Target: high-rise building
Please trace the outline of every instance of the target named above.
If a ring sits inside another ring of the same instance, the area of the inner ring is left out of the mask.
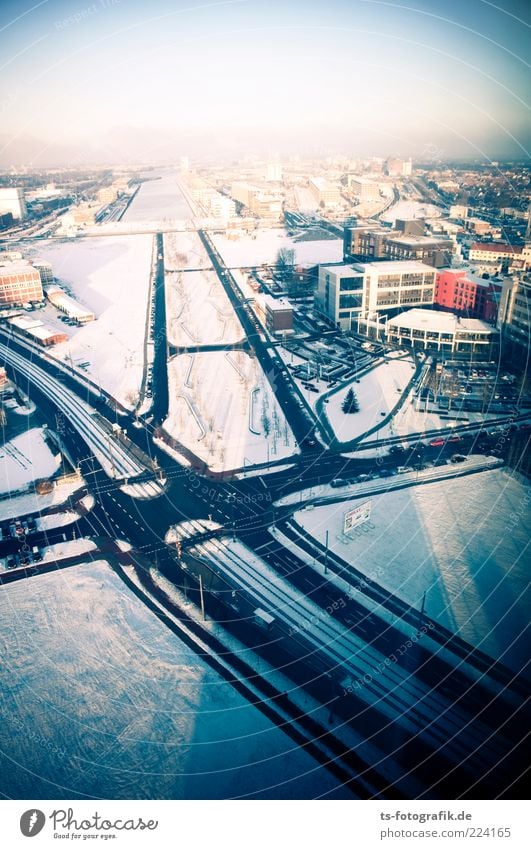
[[[19,220],[24,219],[27,213],[23,190],[20,188],[9,187],[7,188],[0,188],[0,214],[11,213],[14,219]]]
[[[502,331],[506,351],[512,354],[511,359],[515,365],[527,363],[531,346],[531,281],[515,278],[509,278],[504,281],[499,313],[498,324]],[[520,351],[523,357],[517,356]]]
[[[267,164],[266,173],[266,181],[271,182],[282,182],[282,168],[280,163],[276,162],[272,162]]]

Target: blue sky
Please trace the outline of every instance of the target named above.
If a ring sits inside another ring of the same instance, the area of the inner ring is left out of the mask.
[[[523,2],[380,0],[232,0],[225,2],[109,0],[57,0],[4,2],[0,6],[0,53],[1,57],[0,133],[12,143],[29,135],[46,145],[107,146],[109,151],[126,136],[149,146],[151,136],[175,140],[177,153],[220,146],[224,150],[280,150],[318,153],[343,152],[358,154],[410,153],[417,156],[425,149],[437,149],[441,156],[526,156],[531,144],[529,113],[531,16]]]

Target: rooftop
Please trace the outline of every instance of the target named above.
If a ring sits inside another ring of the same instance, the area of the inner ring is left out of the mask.
[[[491,252],[503,252],[516,254],[520,254],[522,251],[522,246],[511,245],[504,243],[486,243],[476,242],[471,245],[470,250],[477,250]]]
[[[390,261],[360,263],[356,263],[353,267],[365,273],[376,271],[380,274],[421,273],[425,273],[430,272],[435,273],[436,269],[429,266],[419,260],[388,260]]]
[[[493,328],[485,322],[478,319],[460,318],[453,313],[419,308],[409,310],[388,320],[388,325],[411,329],[424,330],[440,333],[447,333],[454,334],[459,331],[493,333]]]

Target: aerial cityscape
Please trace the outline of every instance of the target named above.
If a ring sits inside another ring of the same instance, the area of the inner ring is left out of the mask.
[[[530,456],[531,188],[529,93],[529,10],[524,3],[450,2],[298,2],[142,3],[111,0],[28,3],[3,3],[0,12],[3,90],[0,106],[0,554],[0,789],[3,799],[270,800],[486,800],[522,798],[528,769]]]

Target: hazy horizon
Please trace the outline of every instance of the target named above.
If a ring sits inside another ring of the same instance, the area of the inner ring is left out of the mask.
[[[183,3],[177,8],[168,0],[156,0],[148,6],[136,0],[97,0],[93,3],[54,0],[3,2],[0,11],[0,36],[4,58],[0,102],[0,166],[167,161],[183,154],[221,159],[245,153],[366,156],[407,155],[415,158],[528,159],[531,137],[528,101],[530,16],[523,1],[495,4],[481,0],[466,2],[426,0],[415,5],[377,0],[287,1],[229,0]]]

